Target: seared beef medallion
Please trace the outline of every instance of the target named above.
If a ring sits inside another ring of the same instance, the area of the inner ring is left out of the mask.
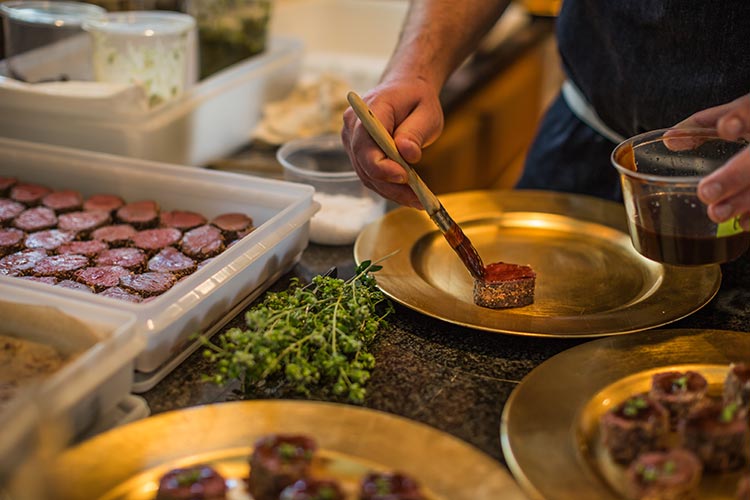
[[[26,206],[18,202],[12,200],[6,199],[0,199],[0,226],[5,226],[11,223],[14,218],[15,218],[26,209]]]
[[[630,398],[615,407],[603,415],[600,422],[603,444],[608,450],[613,460],[619,463],[630,463],[635,457],[644,452],[661,450],[666,448],[669,431],[669,413],[663,406],[645,393]]]
[[[195,259],[202,260],[209,257],[212,257],[222,252],[225,248],[224,242],[220,230],[213,226],[209,225],[202,225],[185,233],[180,243],[180,248],[184,254]]]
[[[670,412],[670,424],[672,429],[676,429],[677,423],[685,417],[691,408],[704,398],[708,389],[708,382],[701,374],[694,371],[665,371],[653,375],[649,395],[664,406]]]
[[[174,276],[170,273],[158,272],[146,272],[139,274],[129,274],[121,277],[119,286],[132,293],[138,294],[143,298],[162,294],[168,290],[175,284],[176,280]]]
[[[134,272],[139,272],[144,269],[147,261],[146,255],[142,250],[135,248],[121,247],[123,248],[113,248],[100,252],[94,260],[96,265],[101,266],[120,266],[125,268]]]
[[[75,231],[82,238],[88,237],[91,232],[98,228],[108,224],[112,221],[109,213],[104,211],[76,211],[62,214],[58,217],[58,228],[62,230]]]
[[[116,212],[116,218],[120,223],[129,224],[139,230],[151,228],[157,225],[159,218],[159,206],[155,201],[149,200],[135,202],[126,204],[119,208]]]
[[[205,224],[207,219],[202,215],[194,212],[188,211],[175,210],[173,211],[162,212],[160,216],[160,225],[164,227],[172,227],[182,231],[186,231]]]
[[[27,249],[43,249],[51,251],[55,251],[62,245],[72,242],[75,238],[76,234],[73,232],[56,229],[50,229],[48,230],[38,231],[27,235],[24,243]]]
[[[287,487],[299,480],[308,477],[312,458],[317,446],[313,439],[307,436],[299,435],[283,435],[268,435],[256,441],[253,452],[250,457],[250,474],[248,480],[248,488],[255,500],[278,500],[281,492]]]
[[[107,289],[99,293],[98,295],[106,297],[115,299],[122,300],[133,303],[139,303],[143,301],[142,297],[136,294],[130,292],[126,290],[119,286],[115,286]]]
[[[190,467],[175,469],[170,471],[161,477],[157,493],[156,500],[226,500],[227,487],[225,479],[214,469],[207,465],[196,465]]]
[[[123,199],[116,195],[108,194],[95,194],[85,200],[83,204],[83,209],[93,211],[104,211],[114,215],[114,212],[125,204]]]
[[[19,229],[28,232],[33,232],[53,228],[57,225],[58,221],[57,217],[54,211],[46,207],[35,207],[27,209],[21,213],[12,221],[12,225]]]
[[[39,261],[47,257],[48,253],[43,249],[27,249],[6,256],[0,259],[0,275],[13,276],[20,276],[30,274]]]
[[[147,267],[149,271],[160,272],[169,272],[175,275],[176,279],[190,274],[195,271],[197,267],[196,262],[173,247],[166,247],[148,261]]]
[[[83,241],[73,241],[62,244],[55,249],[56,253],[60,254],[71,253],[75,253],[85,255],[90,257],[94,257],[103,251],[108,249],[108,245],[104,242],[99,240],[87,240]]]
[[[67,190],[61,191],[53,191],[42,198],[41,204],[53,210],[59,214],[78,210],[82,209],[83,199],[79,191]]]
[[[74,280],[85,285],[97,292],[101,292],[108,288],[118,286],[122,277],[130,275],[130,271],[120,266],[98,266],[94,267],[89,267],[78,270],[74,273]]]
[[[38,205],[44,197],[52,191],[50,188],[34,183],[17,183],[10,189],[9,196],[12,200],[22,203],[27,206],[30,207]]]
[[[137,232],[135,228],[128,224],[118,224],[112,225],[104,226],[94,230],[90,235],[90,238],[94,240],[100,240],[112,247],[120,247],[129,246],[131,243],[131,239]]]
[[[728,471],[738,469],[747,462],[748,454],[748,441],[749,433],[746,410],[734,402],[726,404],[719,400],[706,398],[700,404],[695,406],[679,424],[678,431],[682,437],[684,447],[694,452],[701,461],[707,471]]]
[[[648,452],[640,455],[631,463],[626,472],[626,490],[628,498],[635,500],[690,500],[696,498],[702,475],[702,465],[699,459],[690,451],[683,449],[673,449],[667,451]]]
[[[249,233],[253,228],[253,219],[242,213],[225,213],[214,218],[211,222],[211,224],[220,229],[225,240],[226,241],[233,241]]]
[[[33,269],[32,274],[35,276],[52,276],[61,279],[67,279],[72,277],[75,271],[89,266],[89,258],[83,255],[75,254],[64,254],[62,255],[52,255],[44,258],[37,262]]]
[[[284,489],[279,496],[279,500],[344,500],[345,496],[339,485],[335,481],[326,479],[316,479],[308,478],[299,480]]]
[[[177,244],[182,236],[181,231],[175,228],[156,228],[139,231],[131,237],[134,246],[143,250],[149,255],[152,255],[167,247]]]
[[[0,257],[6,256],[22,249],[24,246],[25,233],[19,229],[13,228],[0,228]]]
[[[418,483],[412,478],[403,473],[395,472],[384,473],[380,472],[372,472],[363,478],[361,485],[359,500],[426,500],[421,492]]]

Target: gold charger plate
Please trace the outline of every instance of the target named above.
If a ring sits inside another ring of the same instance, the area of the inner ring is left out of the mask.
[[[174,467],[209,462],[228,478],[239,481],[249,473],[247,458],[257,437],[273,433],[299,433],[309,435],[316,440],[327,477],[342,481],[344,486],[355,484],[369,470],[399,470],[411,475],[422,485],[430,500],[490,500],[501,499],[519,500],[525,498],[511,476],[501,464],[463,441],[425,425],[404,418],[370,409],[330,403],[298,401],[245,401],[201,406],[161,414],[109,431],[65,452],[53,466],[49,481],[56,498],[90,500],[104,499],[153,500],[161,474]]]
[[[612,464],[599,442],[598,423],[601,415],[633,394],[648,389],[652,374],[664,370],[696,370],[707,378],[712,392],[719,391],[730,362],[750,360],[750,333],[714,330],[673,329],[669,330],[654,330],[633,336],[600,339],[567,350],[549,359],[530,372],[515,389],[504,407],[501,425],[502,448],[510,470],[530,497],[551,500],[612,500],[624,498],[622,491],[623,469]],[[700,498],[731,499],[739,477],[738,473],[704,475]]]
[[[522,308],[491,310],[473,304],[473,280],[455,253],[424,211],[404,207],[396,209],[365,228],[354,244],[355,261],[377,260],[396,251],[376,274],[378,285],[392,299],[419,312],[448,322],[483,330],[529,336],[564,337],[591,337],[628,333],[661,326],[692,314],[713,298],[721,282],[720,266],[686,267],[666,266],[642,257],[631,245],[624,209],[620,204],[586,196],[538,191],[471,191],[442,196],[440,200],[477,249],[486,264],[501,261],[532,265],[537,274],[534,304]]]

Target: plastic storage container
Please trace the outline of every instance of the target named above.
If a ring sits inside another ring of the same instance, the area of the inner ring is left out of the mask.
[[[226,155],[247,143],[260,120],[264,103],[284,97],[294,88],[299,76],[303,52],[302,42],[296,38],[276,37],[271,40],[265,52],[229,67],[194,85],[179,98],[149,109],[148,95],[135,85],[111,84],[96,82],[58,82],[50,84],[28,84],[0,76],[0,136],[184,165],[199,166]],[[80,63],[81,56],[61,54],[52,59],[46,57],[40,64],[57,63],[72,66]]]
[[[84,196],[105,192],[116,194],[128,201],[152,199],[164,210],[191,210],[202,214],[209,219],[226,212],[243,212],[253,217],[256,229],[164,293],[147,302],[137,304],[1,275],[0,282],[10,281],[17,285],[47,292],[53,297],[64,297],[116,311],[124,311],[136,315],[136,331],[145,335],[146,346],[136,359],[135,392],[148,390],[198,346],[191,336],[201,332],[212,333],[295,264],[308,243],[309,221],[319,207],[313,200],[313,188],[305,185],[241,175],[138,160],[0,138],[0,175],[38,182],[54,188],[79,190]]]

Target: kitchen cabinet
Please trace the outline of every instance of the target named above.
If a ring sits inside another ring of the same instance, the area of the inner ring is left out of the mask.
[[[552,20],[539,19],[520,34],[498,48],[495,54],[477,54],[475,59],[459,69],[446,86],[449,94],[444,101],[446,112],[444,132],[435,143],[424,150],[422,159],[416,167],[427,184],[437,193],[474,189],[511,188],[520,175],[525,154],[534,136],[539,119],[562,83],[562,73],[557,54]],[[471,88],[460,88],[463,80],[474,80]],[[455,87],[456,98],[451,102],[451,84]]]

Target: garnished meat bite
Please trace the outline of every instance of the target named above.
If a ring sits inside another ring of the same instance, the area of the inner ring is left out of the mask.
[[[255,500],[278,500],[281,490],[308,476],[309,470],[313,455],[316,449],[316,444],[310,437],[298,435],[270,435],[258,440],[250,457],[250,474],[248,480],[248,488]]]
[[[241,213],[226,213],[215,217],[210,223],[220,229],[226,241],[231,241],[247,234],[253,227],[253,222],[252,218],[245,214]]]
[[[640,394],[628,399],[603,415],[601,419],[601,427],[603,444],[608,449],[613,460],[620,463],[630,463],[635,457],[644,452],[660,450],[666,448],[669,426],[669,413],[662,405],[646,394]]]
[[[225,245],[220,230],[211,225],[204,225],[191,230],[184,234],[180,243],[180,248],[187,256],[200,260],[217,255],[225,249]]]
[[[154,227],[158,224],[159,210],[159,206],[155,201],[149,200],[145,200],[126,204],[116,211],[116,216],[117,220],[125,224],[129,224],[133,226],[137,229],[145,229]]]
[[[696,497],[702,474],[702,464],[692,452],[682,449],[674,449],[662,452],[651,452],[639,455],[629,467],[626,473],[626,486],[628,498],[635,500],[688,500]]]
[[[402,473],[381,473],[373,472],[365,476],[362,481],[359,500],[424,500],[425,498],[421,492],[418,483],[412,478]]]
[[[156,295],[160,295],[168,290],[175,284],[176,280],[174,276],[170,273],[156,272],[147,272],[140,274],[130,274],[120,277],[120,286],[126,290],[139,295],[144,298]]]
[[[128,224],[118,224],[112,225],[104,226],[94,230],[90,235],[91,239],[103,241],[112,247],[121,247],[130,245],[131,239],[137,232],[135,228]]]
[[[279,500],[344,500],[345,496],[339,485],[333,480],[308,478],[299,480],[284,489],[279,496]]]
[[[750,365],[743,363],[731,363],[723,388],[723,395],[725,403],[729,403],[734,402],[739,404],[744,408],[748,409],[750,406]]]
[[[58,221],[57,217],[53,210],[46,207],[34,207],[24,211],[13,220],[12,224],[17,228],[27,232],[33,232],[52,228],[56,226]]]
[[[177,279],[195,271],[197,267],[195,261],[182,253],[174,247],[167,247],[162,250],[156,255],[150,259],[147,266],[149,271],[160,272],[169,272],[174,274]]]
[[[134,272],[139,272],[145,268],[147,257],[141,249],[124,247],[122,248],[114,248],[102,251],[95,257],[95,264],[98,266],[120,266]]]
[[[205,217],[203,215],[189,211],[173,210],[175,211],[162,212],[160,216],[160,225],[166,227],[170,227],[178,229],[181,231],[186,231],[199,226],[203,225],[207,222]]]
[[[526,306],[533,303],[536,274],[530,266],[521,265],[498,262],[486,266],[484,279],[475,279],[474,284],[474,302],[479,306],[496,309]]]
[[[96,291],[99,292],[111,287],[118,286],[122,277],[130,275],[130,271],[120,266],[98,266],[96,267],[88,267],[83,269],[77,270],[74,274],[75,281],[79,282]]]
[[[182,236],[181,231],[175,228],[167,227],[169,228],[158,228],[139,231],[131,237],[131,239],[135,247],[142,249],[148,254],[151,255],[167,247],[177,244],[180,240]]]
[[[108,212],[100,211],[77,211],[61,214],[58,219],[58,228],[64,230],[73,231],[82,235],[88,235],[90,232],[111,222],[111,218]]]
[[[55,250],[64,244],[72,242],[75,237],[75,233],[67,231],[63,231],[56,229],[48,229],[50,230],[38,231],[27,235],[24,243],[27,248],[40,248],[51,251]]]
[[[746,410],[736,403],[725,404],[721,401],[707,398],[691,409],[687,416],[679,424],[678,431],[682,437],[684,447],[694,452],[702,462],[706,470],[715,471],[724,471],[735,470],[746,463],[748,456],[748,433],[747,414]]]
[[[225,479],[212,467],[205,465],[197,465],[195,466],[171,470],[160,479],[156,500],[222,500],[226,499],[227,488]]]
[[[80,210],[83,203],[83,199],[79,191],[67,190],[62,191],[53,191],[42,198],[41,204],[53,210],[58,214],[73,211]]]
[[[10,224],[13,219],[23,212],[27,207],[21,203],[9,199],[3,198],[0,201],[0,226],[4,226]]]
[[[51,192],[52,190],[48,187],[33,183],[16,183],[10,190],[9,196],[13,200],[22,203],[27,206],[36,206],[41,202],[42,198]]]
[[[0,257],[6,256],[22,249],[24,245],[25,233],[19,229],[13,228],[0,228]]]
[[[28,249],[11,254],[0,259],[0,275],[13,276],[19,276],[31,273],[37,263],[48,255],[44,249]]]
[[[123,199],[117,195],[109,194],[95,194],[88,198],[83,204],[83,209],[93,211],[104,211],[113,214],[114,212],[125,204]]]
[[[690,409],[704,398],[708,389],[708,382],[700,373],[693,371],[680,372],[676,371],[667,371],[653,374],[651,388],[649,393],[651,397],[663,405],[670,412],[670,424],[673,429],[677,426],[678,421],[685,417]]]

